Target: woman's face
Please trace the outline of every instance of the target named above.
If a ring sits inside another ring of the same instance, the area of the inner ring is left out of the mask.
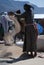
[[[12,20],[16,19],[15,18],[15,15],[11,15],[8,17]]]

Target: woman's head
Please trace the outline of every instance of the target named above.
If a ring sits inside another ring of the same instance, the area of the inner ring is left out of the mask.
[[[8,12],[8,15],[11,20],[14,20],[16,18],[14,12]]]
[[[34,8],[30,5],[26,4],[24,4],[24,10],[28,11],[32,8]]]
[[[15,13],[11,11],[7,13],[9,14],[7,15],[13,16],[14,14]]]

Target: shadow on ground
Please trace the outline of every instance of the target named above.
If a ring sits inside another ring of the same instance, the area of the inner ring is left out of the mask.
[[[14,63],[15,63],[20,61],[29,59],[34,58],[30,55],[25,53],[23,53],[20,57],[16,59],[17,58],[13,58],[11,57],[9,58],[13,60],[9,61],[11,60],[1,61],[2,62],[11,63],[9,64]]]

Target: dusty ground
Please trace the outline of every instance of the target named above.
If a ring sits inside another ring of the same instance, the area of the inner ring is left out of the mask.
[[[4,44],[0,44],[0,65],[28,65],[26,64],[31,65],[44,65],[44,52],[37,52],[37,56],[35,58],[31,58],[29,55],[25,54],[23,54],[22,49],[22,45],[19,44],[19,45],[14,44],[10,46],[5,46]],[[44,36],[42,36],[41,36],[39,41],[38,39],[38,50],[40,48],[44,50]],[[42,38],[43,38],[43,39],[42,40]]]
[[[30,65],[44,65],[44,57],[41,57],[41,56],[44,56],[44,52],[37,52],[37,56],[35,58],[30,58],[30,56],[29,55],[23,54],[22,49],[21,47],[14,44],[12,46],[5,46],[4,44],[2,50],[0,49],[0,55],[2,53],[2,58],[0,58],[0,65],[27,65],[27,64],[29,65],[30,64]],[[2,50],[4,50],[2,51]],[[5,49],[4,49],[5,48]]]

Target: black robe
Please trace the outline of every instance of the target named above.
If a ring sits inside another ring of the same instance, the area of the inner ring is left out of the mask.
[[[23,18],[25,18],[25,24],[26,22],[25,31],[25,35],[23,36],[25,36],[24,40],[23,51],[23,52],[27,51],[26,52],[32,51],[36,51],[37,47],[36,42],[36,34],[33,23],[33,19],[32,12],[31,14],[28,10],[28,12],[24,12],[22,15]],[[33,25],[28,25],[28,24],[32,24]]]
[[[4,29],[1,23],[0,24],[0,40],[3,40],[4,34]]]

